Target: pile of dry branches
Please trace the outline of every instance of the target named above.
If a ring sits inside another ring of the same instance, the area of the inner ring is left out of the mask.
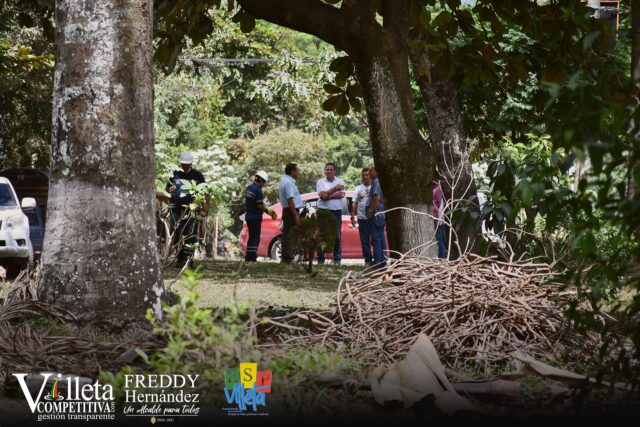
[[[321,344],[343,349],[363,360],[374,363],[390,363],[398,360],[406,353],[420,332],[430,337],[443,361],[452,368],[467,371],[474,367],[496,367],[507,358],[507,352],[518,350],[533,356],[551,358],[569,348],[576,348],[579,342],[584,344],[584,337],[578,336],[563,322],[562,308],[575,294],[552,283],[554,275],[549,265],[530,262],[505,262],[471,255],[455,261],[418,258],[403,258],[381,271],[367,272],[361,275],[347,274],[340,282],[337,293],[337,306],[333,313],[321,314],[309,311],[299,311],[280,318],[264,319],[274,327],[291,332],[282,344],[301,345]]]
[[[73,314],[63,309],[36,300],[35,276],[28,277],[23,275],[17,278],[11,290],[6,293],[4,301],[0,303],[0,390],[4,384],[5,376],[10,372],[35,372],[40,370],[79,374],[92,376],[105,369],[117,369],[126,362],[130,362],[130,355],[135,347],[148,351],[158,347],[158,343],[148,342],[109,342],[109,340],[78,337],[73,334],[58,335],[53,331],[34,326],[43,318],[53,329],[64,324],[66,329],[79,322]]]

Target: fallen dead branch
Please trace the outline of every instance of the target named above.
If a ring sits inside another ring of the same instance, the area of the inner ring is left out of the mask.
[[[147,352],[159,347],[160,343],[126,341],[116,342],[78,337],[70,333],[66,337],[50,330],[65,325],[65,329],[71,330],[69,325],[77,323],[77,319],[71,312],[35,299],[35,276],[17,278],[7,296],[0,306],[0,390],[4,384],[5,377],[8,372],[30,372],[38,370],[44,370],[60,372],[70,372],[86,375],[96,375],[100,370],[118,369],[122,364],[123,357],[137,348]],[[46,325],[51,325],[48,330],[43,326],[35,327],[33,322],[38,323],[39,319]]]
[[[429,336],[446,366],[467,373],[499,367],[509,360],[508,352],[519,351],[540,359],[553,360],[553,356],[570,349],[595,347],[596,335],[585,338],[574,333],[564,320],[562,309],[575,295],[553,283],[554,273],[549,265],[530,261],[506,261],[470,255],[455,261],[406,257],[394,262],[384,270],[366,272],[362,275],[348,274],[339,283],[336,298],[336,308],[332,313],[296,312],[277,318],[263,320],[273,330],[288,332],[278,345],[306,346],[320,344],[342,349],[366,362],[389,365],[403,357],[419,335]]]

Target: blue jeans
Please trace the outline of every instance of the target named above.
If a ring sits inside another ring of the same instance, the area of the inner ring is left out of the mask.
[[[342,253],[341,231],[342,225],[342,210],[332,210],[328,211],[337,219],[337,234],[335,243],[333,251],[333,258],[334,262],[340,262]],[[325,259],[325,254],[321,247],[317,247],[317,253],[318,263],[320,264],[324,263]]]
[[[371,234],[369,226],[367,219],[362,219],[358,218],[358,228],[362,250],[364,260],[366,264],[373,264],[372,250],[371,252],[372,241]]]
[[[385,231],[385,220],[379,217],[375,217],[367,220],[371,237],[373,244],[373,252],[374,258],[373,262],[375,267],[380,268],[386,267],[386,259],[385,251],[387,250],[384,229]]]
[[[245,257],[245,261],[257,261],[257,252],[260,241],[261,229],[261,225],[262,219],[247,219],[246,221],[248,228],[249,235],[247,243],[246,253]]]
[[[447,259],[447,249],[445,240],[446,228],[445,224],[438,224],[436,229],[436,233],[435,235],[437,243],[438,249],[438,258],[443,259]]]

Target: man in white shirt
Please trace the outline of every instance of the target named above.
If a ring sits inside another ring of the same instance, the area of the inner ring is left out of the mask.
[[[360,238],[363,256],[367,266],[373,265],[373,259],[371,249],[372,243],[370,230],[368,225],[365,205],[368,198],[370,187],[371,189],[371,180],[369,174],[369,168],[364,168],[361,172],[361,184],[356,187],[355,193],[356,193],[351,211],[351,222],[354,227],[357,223]]]
[[[333,254],[333,264],[340,265],[341,261],[342,244],[341,239],[342,213],[343,198],[345,197],[345,185],[344,181],[336,176],[336,165],[330,162],[325,165],[325,178],[322,178],[317,181],[316,190],[319,196],[317,206],[318,210],[322,209],[330,211],[333,216],[337,219],[337,234]],[[318,264],[324,264],[325,258],[323,250],[318,247]]]

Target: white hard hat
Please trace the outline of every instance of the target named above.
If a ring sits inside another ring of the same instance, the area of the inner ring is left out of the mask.
[[[266,172],[262,170],[260,170],[254,175],[261,178],[266,182],[268,182],[268,176]]]
[[[180,164],[193,164],[194,160],[194,159],[193,155],[189,152],[184,152],[180,154],[179,159]]]

